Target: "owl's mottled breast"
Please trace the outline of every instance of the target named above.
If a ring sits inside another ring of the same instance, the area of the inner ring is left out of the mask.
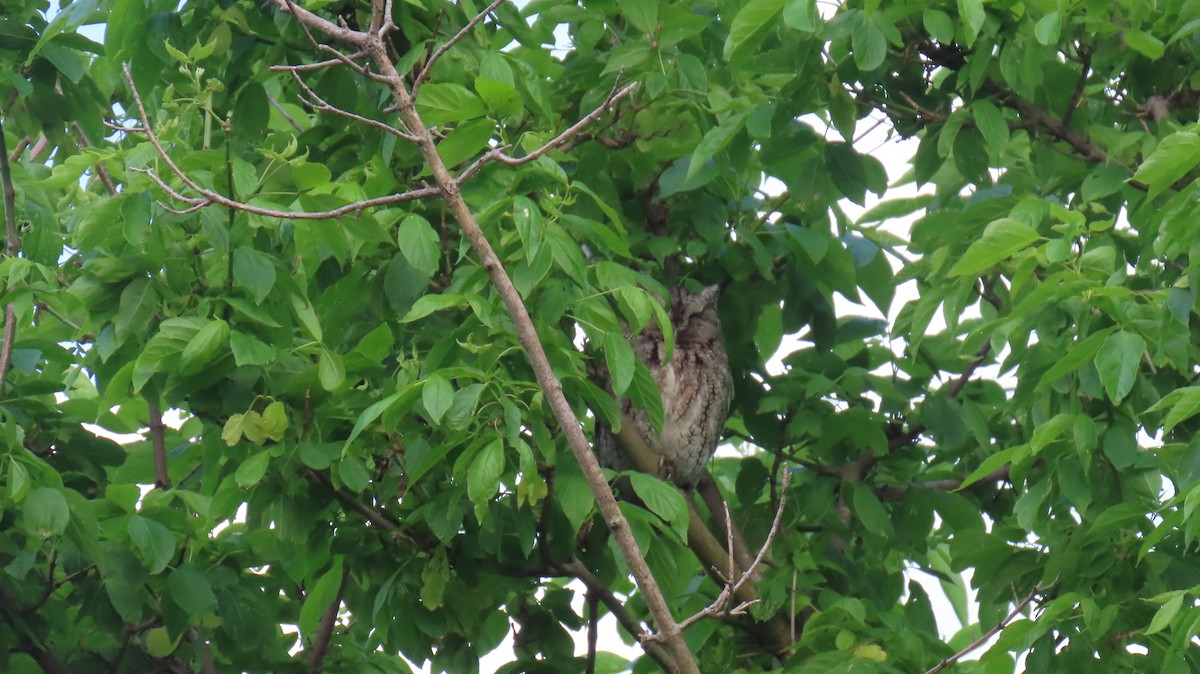
[[[712,286],[698,293],[675,287],[670,288],[671,302],[669,315],[675,334],[673,356],[667,361],[665,342],[660,330],[653,323],[633,339],[634,352],[647,366],[659,386],[664,414],[662,433],[656,435],[645,412],[635,407],[626,399],[619,400],[624,418],[633,425],[652,451],[660,455],[666,474],[680,486],[689,487],[695,483],[719,442],[731,400],[732,384],[716,306],[718,287]],[[613,468],[620,468],[619,458],[612,451],[598,451],[601,462]]]

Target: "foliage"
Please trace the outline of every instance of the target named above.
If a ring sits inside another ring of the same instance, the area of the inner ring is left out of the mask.
[[[790,497],[747,617],[703,618],[684,633],[703,671],[1004,672],[1021,656],[1027,671],[1198,671],[1194,509],[1200,489],[1196,266],[1200,3],[853,0],[819,10],[814,0],[504,2],[434,63],[415,108],[436,131],[444,164],[471,173],[461,192],[516,286],[577,418],[616,421],[613,401],[591,379],[606,364],[620,393],[652,407],[657,393],[618,335],[660,319],[663,283],[716,283],[737,394],[728,427],[743,456],[715,459],[711,469],[750,544],[766,540],[786,470]],[[399,657],[465,673],[515,629],[514,671],[584,671],[569,634],[586,628],[569,582],[579,578],[637,625],[649,615],[521,345],[516,323],[444,199],[407,198],[322,219],[263,215],[326,211],[415,189],[436,198],[438,178],[399,124],[387,86],[339,63],[293,74],[270,68],[332,59],[279,4],[76,0],[49,18],[41,0],[0,0],[0,119],[16,197],[10,253],[0,264],[13,337],[0,355],[0,670],[16,672],[219,671],[407,671]],[[722,590],[683,540],[682,508],[664,484],[639,476],[622,510],[676,618],[704,610]],[[476,3],[394,2],[390,55],[410,87],[437,50],[483,8]],[[872,122],[920,142],[909,172],[893,183],[857,134]],[[913,568],[938,576],[965,628],[944,640]],[[509,166],[491,150],[530,153],[597,108],[604,113],[537,160]],[[300,5],[355,29],[370,23],[370,6],[309,0]],[[126,62],[164,150],[194,185],[184,185],[150,142],[122,68]],[[788,334],[803,340],[776,374],[765,367]],[[195,186],[260,210],[198,204]],[[770,623],[795,623],[794,644],[763,639]],[[142,437],[124,446],[93,435],[93,427]],[[634,672],[671,662],[652,644]],[[632,80],[639,88],[606,111],[613,88]],[[835,294],[864,307],[859,315],[835,313]],[[925,185],[922,197],[895,197],[892,186]],[[161,409],[183,412],[179,428],[164,426]],[[913,217],[907,239],[885,222]],[[783,194],[763,193],[764,177],[782,182]],[[103,24],[102,45],[79,29]],[[875,204],[855,219],[844,205]],[[974,644],[977,663],[954,655]],[[613,655],[598,670],[628,666]]]

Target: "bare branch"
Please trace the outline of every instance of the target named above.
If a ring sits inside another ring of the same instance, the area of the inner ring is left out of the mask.
[[[311,483],[321,485],[333,494],[342,504],[361,515],[372,525],[390,534],[394,541],[402,541],[420,548],[414,540],[381,511],[364,504],[350,494],[337,488],[322,474],[306,468],[302,473]]]
[[[301,72],[318,70],[332,67],[338,65],[345,65],[344,60],[337,58],[312,63],[295,65],[272,65],[267,69],[271,71],[297,71]],[[349,55],[342,54],[348,59],[352,61],[364,57],[366,52],[361,50]]]
[[[603,103],[580,120],[554,138],[532,152],[519,158],[513,158],[503,153],[504,148],[496,148],[483,155],[465,169],[457,178],[460,182],[467,180],[483,166],[490,161],[498,161],[508,166],[518,166],[536,159],[566,142],[607,111],[616,103],[636,89],[639,83],[633,82],[620,89],[613,92]]]
[[[267,97],[270,104],[293,128],[302,133],[304,130],[302,126],[287,112],[273,95],[268,94]],[[294,70],[292,74],[296,74]]]
[[[310,647],[308,662],[309,667],[314,671],[319,670],[329,650],[329,646],[350,574],[350,568],[348,564],[343,564],[341,581],[335,596],[321,616],[317,632]]]
[[[312,99],[303,101],[314,110],[329,112],[349,118],[371,127],[379,129],[411,142],[415,142],[415,137],[410,134],[382,122],[364,117],[347,111],[330,104],[322,98],[306,84],[297,72],[293,70],[291,74],[297,83],[302,89],[305,95]]]
[[[614,595],[610,589],[584,565],[575,558],[556,567],[557,571],[577,579],[583,583],[591,594],[605,605],[622,627],[642,645],[646,652],[667,672],[679,672],[673,657],[658,644],[647,640],[650,634],[625,606],[625,602]]]
[[[421,84],[428,80],[431,71],[437,61],[489,14],[507,0],[494,0],[489,5],[476,15],[461,29],[429,57],[413,84],[411,94],[414,99],[417,97]]]
[[[714,602],[704,609],[680,622],[681,629],[685,629],[706,616],[739,615],[750,605],[759,600],[755,599],[743,601],[735,608],[727,611],[726,606],[742,587],[754,577],[755,571],[764,558],[778,532],[787,499],[787,486],[791,473],[784,471],[782,480],[780,500],[769,533],[755,558],[735,582],[732,526],[727,503],[724,508],[730,560],[726,583],[720,594]]]
[[[149,420],[148,425],[151,439],[155,469],[155,486],[160,489],[168,489],[171,485],[169,476],[165,443],[165,428],[161,411],[155,403],[148,403]]]
[[[1023,600],[1019,601],[1005,618],[978,638],[953,655],[943,660],[933,667],[925,672],[925,674],[935,674],[939,672],[981,646],[1003,629],[1022,612],[1027,605],[1032,602],[1041,589],[1036,586]]]
[[[148,169],[138,169],[150,175],[155,182],[166,189],[176,198],[193,206],[199,205],[201,201],[218,204],[231,208],[266,217],[286,219],[306,219],[310,220],[331,219],[347,214],[360,212],[367,208],[436,196],[442,192],[440,187],[426,187],[356,202],[334,209],[318,212],[295,212],[264,208],[231,199],[221,194],[202,187],[185,174],[165,151],[151,126],[142,100],[129,71],[128,64],[123,64],[126,81],[134,98],[143,126],[143,131],[151,142],[160,158],[164,161],[179,180],[192,190],[203,196],[204,200],[184,197],[170,189]]]
[[[0,126],[0,186],[2,190],[6,244],[5,252],[7,257],[17,257],[20,252],[20,240],[16,225],[15,190],[12,179],[7,149],[2,126]],[[0,348],[0,393],[3,392],[11,360],[16,327],[15,305],[10,301],[5,308],[3,344]]]

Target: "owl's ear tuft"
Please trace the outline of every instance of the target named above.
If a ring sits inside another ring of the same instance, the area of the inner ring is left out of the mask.
[[[716,284],[703,288],[699,295],[702,305],[707,308],[716,308],[717,303],[720,292],[720,286]]]

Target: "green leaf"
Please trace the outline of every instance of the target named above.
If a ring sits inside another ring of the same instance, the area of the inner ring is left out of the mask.
[[[240,285],[250,290],[255,304],[261,304],[268,295],[273,287],[276,279],[276,269],[272,258],[252,248],[241,246],[233,251],[233,268],[234,280]]]
[[[505,460],[503,440],[496,438],[483,447],[475,456],[467,472],[467,483],[468,497],[478,508],[485,505],[496,493],[499,486],[499,480],[504,471]]]
[[[723,48],[723,58],[727,61],[733,61],[735,55],[747,54],[755,50],[766,32],[775,25],[785,4],[785,0],[751,0],[740,7],[730,24],[729,33]]]
[[[421,590],[421,604],[427,611],[435,611],[441,607],[443,603],[445,589],[450,577],[449,565],[444,547],[439,546],[426,564],[421,574],[422,585]]]
[[[495,124],[489,119],[479,119],[459,125],[437,144],[437,149],[439,154],[447,167],[454,167],[468,159],[472,158],[487,148],[495,132]]]
[[[1036,229],[1018,220],[1010,218],[1002,218],[989,224],[980,239],[971,244],[963,255],[950,270],[951,276],[977,275],[1031,245],[1041,238]]]
[[[1072,427],[1078,415],[1067,413],[1060,413],[1048,421],[1039,425],[1035,428],[1029,444],[1032,454],[1036,455],[1044,448],[1053,442],[1066,430]]]
[[[1152,198],[1177,182],[1200,163],[1200,135],[1193,131],[1180,131],[1165,137],[1139,167],[1132,178],[1147,185],[1149,198]]]
[[[591,513],[595,505],[595,497],[583,475],[572,461],[570,470],[561,465],[555,475],[554,486],[554,495],[572,528],[572,532],[578,532],[583,523]]]
[[[331,567],[322,574],[308,589],[299,613],[298,625],[302,634],[307,636],[315,634],[322,615],[327,611],[332,603],[337,599],[343,580],[344,557],[340,554],[333,557]]]
[[[330,183],[332,176],[331,170],[323,164],[304,161],[292,167],[293,180],[299,190],[310,190],[323,187]]]
[[[942,11],[935,9],[926,9],[922,14],[923,23],[926,30],[936,39],[941,43],[946,44],[953,42],[955,35],[954,23],[948,14]]]
[[[118,344],[123,343],[132,332],[142,332],[146,331],[159,305],[157,294],[153,284],[147,276],[136,276],[126,285],[121,294],[119,306],[114,323],[114,327]]]
[[[658,21],[657,16],[658,4],[656,0],[617,0],[622,15],[633,27],[646,34],[654,34],[657,30]]]
[[[416,102],[417,111],[426,125],[441,125],[449,123],[468,120],[484,116],[486,112],[482,101],[463,86],[451,83],[435,83],[427,83],[420,88]]]
[[[816,4],[816,0],[789,0],[782,11],[782,17],[785,24],[790,27],[806,33],[811,33],[815,32],[821,20]]]
[[[1163,56],[1165,52],[1165,44],[1156,37],[1144,31],[1131,29],[1127,29],[1121,34],[1127,46],[1153,60],[1157,60]]]
[[[199,372],[205,365],[209,364],[226,345],[229,340],[230,334],[228,323],[220,319],[214,319],[205,324],[192,338],[183,349],[180,360],[180,370],[185,373],[192,373]]]
[[[294,294],[291,297],[291,301],[294,312],[313,340],[319,342],[323,341],[323,332],[319,320],[316,315],[314,307],[304,297]]]
[[[1044,16],[1034,25],[1034,33],[1035,37],[1042,45],[1051,45],[1056,44],[1059,38],[1061,23],[1061,18],[1058,11],[1051,11]]]
[[[997,163],[1006,150],[1009,140],[1009,129],[1002,112],[990,101],[981,99],[974,102],[971,106],[972,115],[989,149],[989,156]]]
[[[167,586],[171,599],[190,616],[196,617],[215,607],[215,600],[210,583],[206,577],[194,567],[188,563],[172,571],[167,581]]]
[[[613,390],[616,395],[622,395],[627,389],[634,375],[636,357],[630,344],[621,334],[613,333],[608,333],[603,342],[603,348]]]
[[[454,390],[450,382],[444,377],[437,373],[433,373],[426,380],[422,389],[422,402],[429,416],[430,422],[436,425],[440,422],[442,417],[453,403]]]
[[[865,14],[858,14],[858,19],[851,33],[853,57],[860,70],[865,71],[873,70],[882,64],[887,52],[887,41],[882,32],[873,19]]]
[[[965,41],[967,46],[971,46],[974,42],[980,31],[986,18],[986,13],[983,0],[957,0],[958,7],[960,16],[964,24],[966,31],[966,37]]]
[[[25,67],[30,66],[35,58],[43,48],[49,44],[52,39],[63,33],[69,33],[85,23],[101,6],[101,0],[76,0],[61,8],[47,26],[43,30],[37,42],[28,53],[24,63]]]
[[[1070,347],[1062,357],[1057,360],[1054,364],[1042,377],[1039,383],[1040,388],[1077,369],[1086,363],[1091,362],[1099,351],[1107,337],[1113,332],[1114,328],[1107,328],[1091,335]]]
[[[349,446],[369,424],[373,423],[379,416],[402,396],[404,392],[396,392],[369,406],[359,415],[354,426],[345,443],[345,446]]]
[[[341,356],[327,349],[322,349],[318,361],[318,378],[323,388],[327,391],[333,391],[339,388],[344,382],[346,377],[344,364]]]
[[[1200,386],[1191,386],[1173,390],[1144,412],[1148,414],[1170,407],[1170,410],[1162,422],[1162,429],[1164,433],[1169,433],[1176,425],[1200,412]]]
[[[257,484],[264,476],[270,461],[270,451],[264,450],[252,455],[240,464],[235,474],[235,479],[240,488],[248,488]]]
[[[284,432],[289,426],[289,421],[284,403],[278,400],[272,402],[265,407],[261,415],[263,423],[263,432],[271,439],[277,441],[281,440]]]
[[[158,574],[164,569],[174,556],[176,548],[174,536],[166,527],[154,520],[138,515],[132,515],[126,529],[145,563],[150,574]]]
[[[1155,614],[1152,619],[1144,634],[1151,635],[1161,631],[1167,627],[1180,611],[1184,597],[1183,593],[1179,592],[1163,604]]]
[[[164,658],[170,655],[176,650],[183,636],[183,632],[177,635],[172,639],[168,630],[164,627],[156,627],[147,631],[145,636],[146,648],[146,652],[153,657],[158,658]]]
[[[894,529],[891,519],[883,505],[873,491],[863,483],[853,483],[851,497],[853,510],[859,520],[868,531],[885,536],[894,535]]]
[[[64,533],[71,518],[71,514],[66,498],[60,490],[43,486],[31,490],[24,502],[24,516],[25,528],[28,533],[39,538],[46,539]]]
[[[235,330],[230,333],[230,346],[237,366],[263,365],[272,362],[277,356],[276,348],[254,337]]]
[[[351,456],[344,458],[336,464],[337,477],[346,488],[355,493],[362,493],[370,483],[370,476],[365,465],[358,458]]]
[[[977,469],[971,472],[963,481],[958,488],[959,492],[1005,465],[1022,460],[1030,454],[1030,447],[1026,443],[1002,450],[988,456]]]
[[[535,259],[543,241],[543,226],[541,213],[535,202],[527,197],[519,195],[514,198],[513,211],[513,219],[517,231],[525,250],[525,256],[527,260]]]
[[[737,113],[723,118],[716,126],[710,129],[696,146],[690,159],[685,180],[689,181],[693,179],[717,152],[727,146],[736,134],[741,131],[745,124],[747,113]]]
[[[1114,404],[1118,403],[1132,390],[1146,346],[1144,339],[1136,333],[1121,331],[1113,334],[1107,338],[1096,356],[1094,361],[1107,394]]]
[[[298,445],[297,449],[300,459],[306,466],[318,470],[323,470],[329,467],[342,453],[342,444],[326,442],[322,443],[310,442],[305,442]]]
[[[249,81],[236,96],[232,117],[232,136],[240,142],[252,147],[257,147],[265,136],[270,115],[270,107],[266,91],[262,84],[255,81]],[[248,196],[239,193],[235,198]]]
[[[405,316],[401,319],[401,323],[408,323],[419,319],[439,310],[451,307],[461,306],[468,303],[468,296],[456,294],[445,293],[433,295],[426,295],[419,298]]]
[[[634,490],[649,510],[664,520],[682,540],[686,542],[689,517],[686,501],[675,486],[645,473],[630,470],[627,475]]]
[[[221,438],[229,447],[239,443],[244,434],[245,414],[233,414],[227,420],[223,427]]]
[[[834,142],[825,144],[825,163],[834,184],[846,197],[855,203],[861,205],[865,203],[865,197],[867,182],[866,169],[862,159],[849,143]]]
[[[634,375],[626,392],[628,397],[636,407],[645,410],[652,427],[656,433],[660,433],[663,425],[664,415],[660,392],[653,377],[644,363],[636,359]]]

